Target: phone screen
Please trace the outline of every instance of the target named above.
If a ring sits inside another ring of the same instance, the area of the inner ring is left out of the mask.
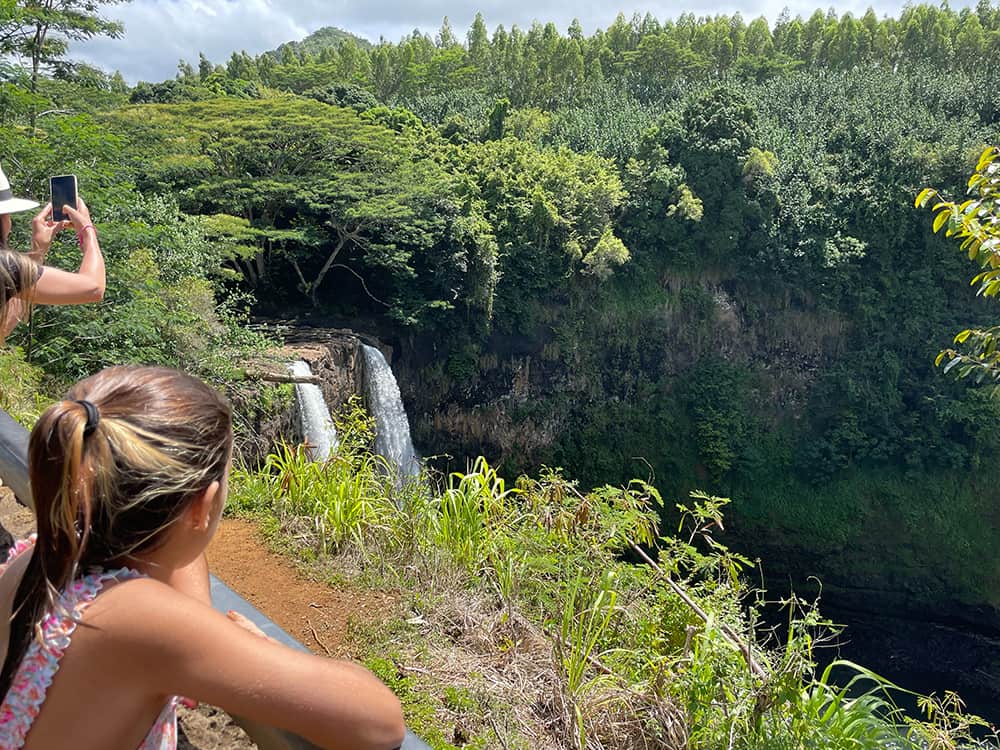
[[[63,210],[63,206],[68,205],[75,209],[77,205],[77,180],[75,175],[51,176],[50,181],[51,201],[53,208],[52,217],[54,221],[62,221],[69,218]]]

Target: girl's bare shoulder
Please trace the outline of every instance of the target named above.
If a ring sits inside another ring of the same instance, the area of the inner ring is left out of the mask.
[[[155,663],[158,657],[167,660],[181,656],[186,646],[190,645],[194,634],[209,638],[213,632],[218,632],[219,620],[225,618],[210,607],[152,578],[143,577],[121,581],[105,589],[89,606],[81,619],[82,625],[74,639],[83,638],[97,648],[107,645],[109,653],[116,655],[116,660],[128,663],[135,657],[140,657],[143,664]]]

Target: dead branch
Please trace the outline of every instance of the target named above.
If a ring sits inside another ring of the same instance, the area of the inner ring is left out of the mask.
[[[690,596],[683,587],[674,580],[636,544],[629,539],[628,543],[635,552],[663,578],[674,593],[704,622],[708,624],[710,620],[708,615]],[[755,659],[749,647],[729,626],[723,623],[719,623],[720,630],[725,638],[740,651],[753,674],[765,680],[769,675]]]
[[[245,374],[247,379],[258,379],[266,382],[281,383],[308,384],[321,385],[323,381],[317,376],[299,376],[290,374],[276,373],[253,373],[249,372]]]

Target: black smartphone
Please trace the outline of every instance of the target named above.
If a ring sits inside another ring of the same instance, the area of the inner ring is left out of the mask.
[[[75,175],[50,176],[50,187],[53,221],[63,221],[69,218],[63,210],[64,206],[68,205],[75,209],[77,208],[77,179]]]

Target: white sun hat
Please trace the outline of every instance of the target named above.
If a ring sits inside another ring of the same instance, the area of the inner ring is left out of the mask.
[[[17,198],[13,197],[13,193],[9,181],[0,166],[0,214],[9,214],[33,209],[38,207],[38,203],[30,200]]]

